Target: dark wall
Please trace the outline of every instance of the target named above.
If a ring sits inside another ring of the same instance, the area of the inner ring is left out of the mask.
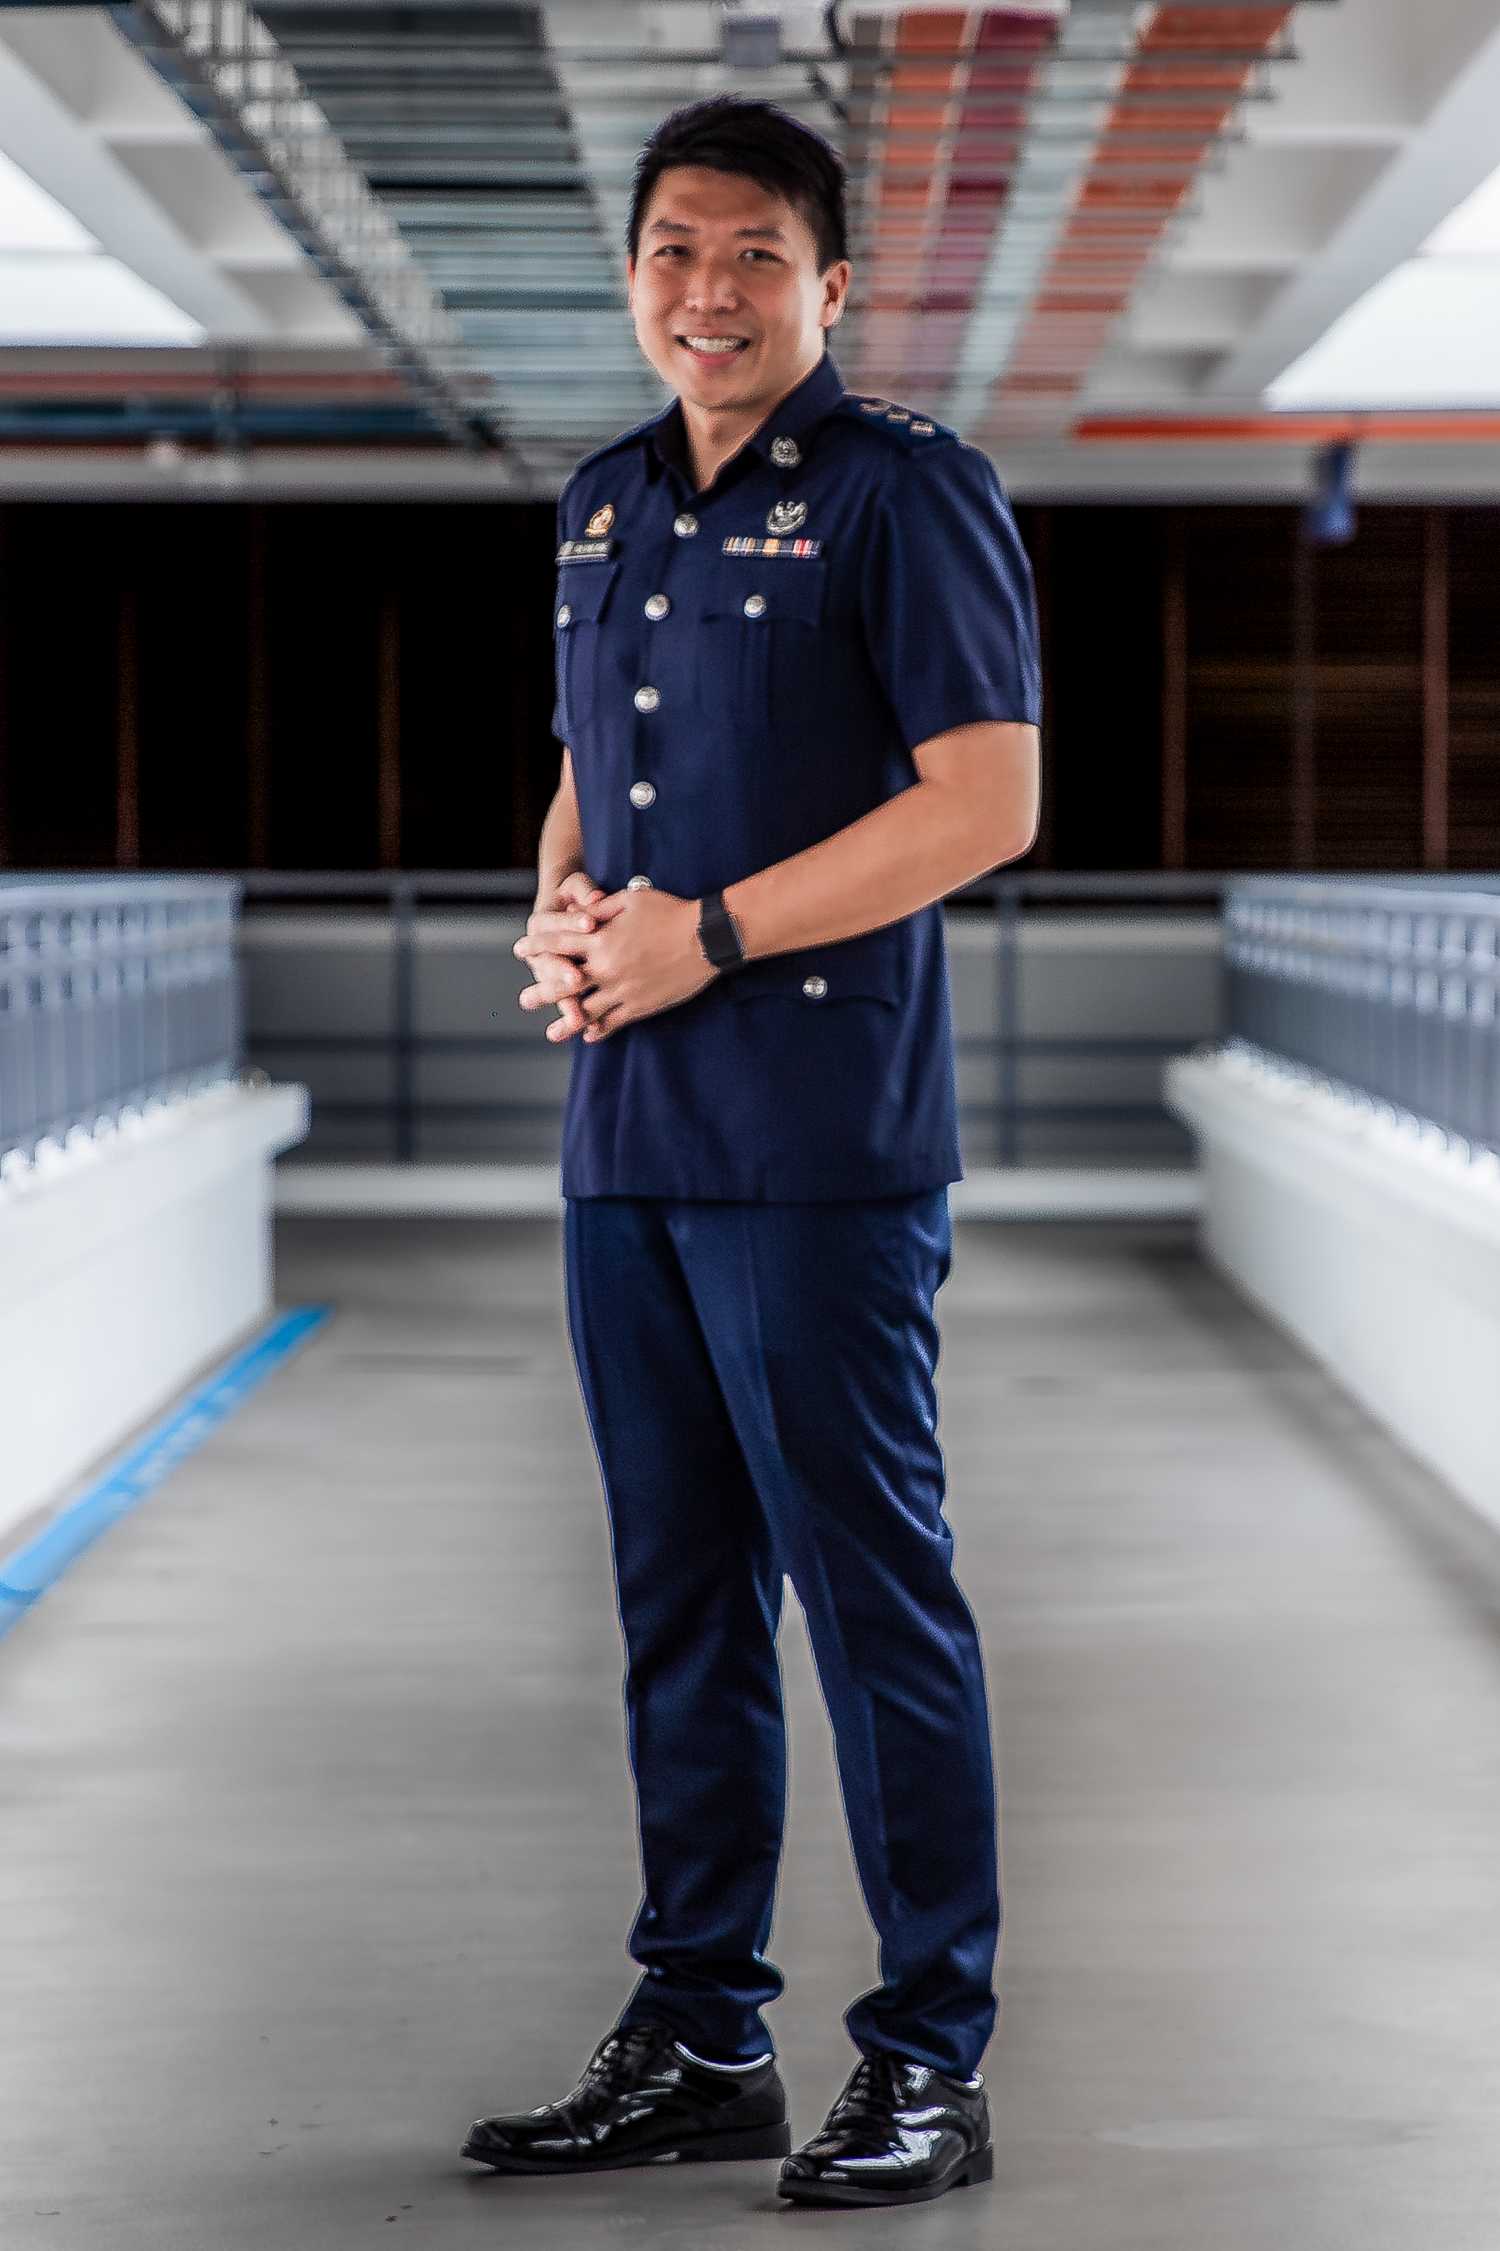
[[[6,864],[36,867],[506,867],[531,848],[557,776],[559,754],[550,737],[553,505],[296,504],[26,504],[0,509],[0,854]]]
[[[29,867],[499,867],[528,865],[558,767],[549,724],[552,505],[16,503],[0,509],[0,864]],[[1023,507],[1017,512],[1037,570],[1048,692],[1046,812],[1033,866],[1056,868],[1475,868],[1500,861],[1500,511],[1364,506],[1349,548],[1308,550],[1292,508]]]

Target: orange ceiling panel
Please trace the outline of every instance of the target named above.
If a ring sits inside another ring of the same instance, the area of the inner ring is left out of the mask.
[[[1198,441],[1217,444],[1245,443],[1310,444],[1336,441],[1388,443],[1500,443],[1500,415],[1478,413],[1456,414],[1410,412],[1398,414],[1286,414],[1238,417],[1192,417],[1090,416],[1079,421],[1073,434],[1083,442],[1136,443]]]
[[[1151,259],[1167,224],[1182,206],[1248,86],[1256,63],[1268,51],[1291,17],[1292,4],[1211,8],[1165,5],[1145,13],[1120,85],[1124,96],[1190,92],[1205,97],[1182,107],[1168,101],[1137,108],[1118,100],[1105,120],[1090,166],[1040,284],[1036,302],[990,395],[990,414],[1002,413],[1008,392],[1031,390],[1031,370],[1039,356],[1056,361],[1058,385],[1078,390]],[[1067,313],[1067,288],[1087,278],[1103,289],[1088,301],[1089,312]],[[1177,144],[1155,164],[1143,157],[1154,139]]]
[[[961,351],[963,334],[1018,162],[1035,73],[1056,39],[1056,19],[1022,7],[928,13],[904,12],[895,23],[890,87],[896,92],[940,94],[941,103],[885,104],[877,171],[866,192],[870,220],[868,312],[883,316],[856,338],[861,366],[854,378],[899,390],[907,366],[930,388],[944,386]]]

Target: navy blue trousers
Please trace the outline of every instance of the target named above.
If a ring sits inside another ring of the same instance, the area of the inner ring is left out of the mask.
[[[932,1305],[952,1257],[947,1192],[822,1204],[570,1198],[565,1223],[567,1308],[573,1348],[605,1488],[626,1654],[625,1706],[639,1812],[644,1895],[628,1944],[643,1973],[620,2021],[656,2016],[705,2057],[742,2061],[773,2047],[760,2012],[784,1984],[767,1955],[785,1812],[785,1743],[777,1637],[784,1576],[800,1599],[832,1727],[857,1872],[879,1940],[880,1985],[853,2003],[844,2021],[861,2051],[889,2050],[961,2077],[973,2074],[995,2024],[993,1969],[1000,1927],[995,1800],[984,1676],[974,1619],[953,1578],[934,1382],[939,1340]]]

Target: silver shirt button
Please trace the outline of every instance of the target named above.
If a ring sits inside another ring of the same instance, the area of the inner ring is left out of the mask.
[[[788,436],[779,436],[772,441],[770,450],[772,459],[775,464],[782,467],[793,467],[798,465],[802,459],[800,449],[795,440]]]
[[[764,614],[767,606],[765,597],[761,594],[754,593],[745,598],[743,609],[746,618],[758,618]]]
[[[690,538],[697,533],[699,526],[697,518],[690,513],[684,511],[675,518],[673,528],[676,535],[680,538]]]
[[[565,628],[571,621],[572,614],[570,605],[564,603],[559,608],[556,614],[556,623],[559,628]]]
[[[820,999],[826,995],[828,988],[826,979],[820,975],[814,974],[804,979],[801,990],[808,999]]]
[[[637,874],[629,878],[626,885],[626,890],[635,891],[653,887],[651,878],[644,874]]]
[[[662,593],[654,593],[644,603],[644,612],[647,618],[656,621],[667,616],[671,606],[669,597]]]
[[[657,793],[654,785],[647,781],[639,781],[630,786],[629,795],[632,805],[639,809],[646,809],[654,803]]]
[[[660,705],[660,693],[654,686],[646,685],[636,690],[633,701],[637,710],[643,713],[654,712]]]

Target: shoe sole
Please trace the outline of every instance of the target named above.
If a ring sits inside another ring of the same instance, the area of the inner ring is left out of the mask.
[[[790,2201],[809,2204],[847,2206],[897,2206],[932,2200],[952,2189],[991,2182],[994,2172],[993,2147],[978,2152],[949,2177],[922,2189],[905,2191],[868,2188],[842,2182],[784,2179],[777,2183],[777,2194]]]
[[[493,2152],[467,2142],[459,2154],[498,2172],[517,2175],[578,2175],[598,2171],[637,2168],[664,2164],[784,2158],[791,2152],[790,2126],[785,2123],[699,2137],[617,2156],[583,2159],[535,2160],[518,2157],[497,2157]]]

